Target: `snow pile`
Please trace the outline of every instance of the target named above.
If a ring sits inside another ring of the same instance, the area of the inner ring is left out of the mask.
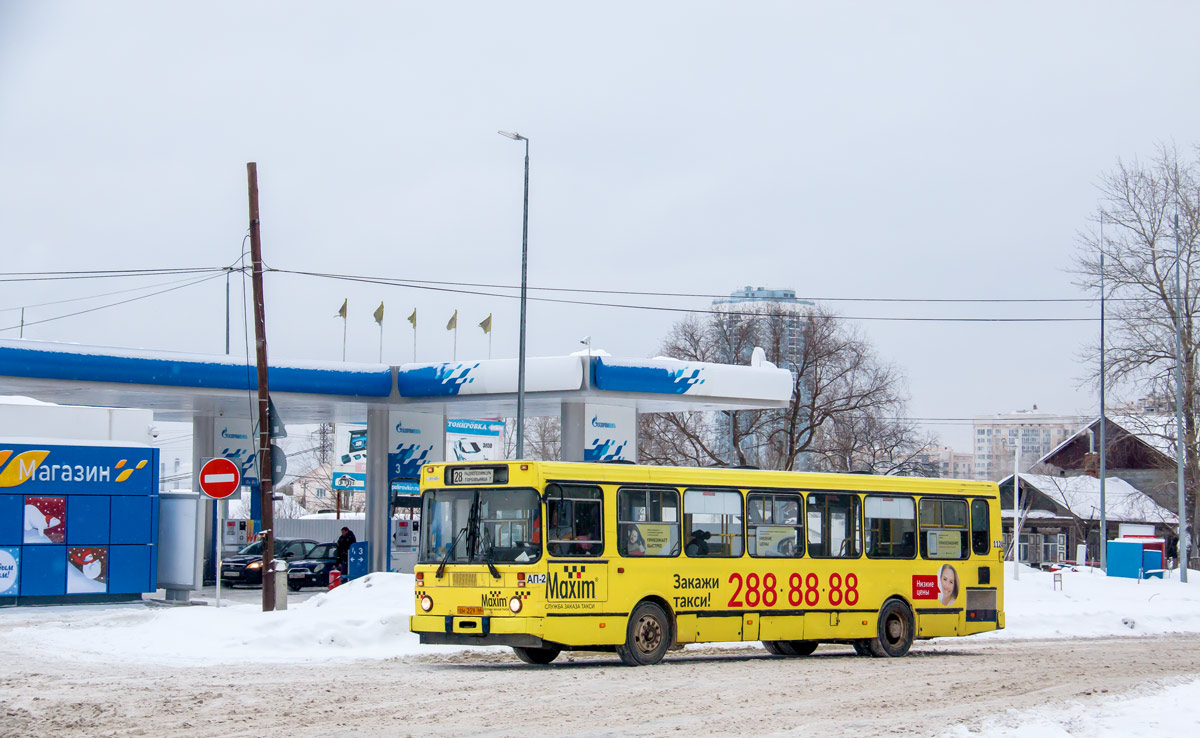
[[[1200,680],[1164,687],[1154,686],[1155,693],[1111,698],[1092,704],[1072,703],[1059,704],[1030,711],[1012,711],[988,718],[986,726],[978,729],[959,726],[946,735],[956,738],[998,738],[1017,735],[1038,736],[1042,738],[1085,736],[1092,738],[1127,738],[1136,737],[1155,738],[1166,735],[1190,735],[1200,723]]]
[[[1019,581],[1012,580],[1010,563],[1005,565],[1005,596],[1006,630],[971,637],[990,639],[1019,639],[1149,635],[1182,632],[1200,632],[1200,571],[1189,571],[1189,584],[1178,582],[1178,572],[1171,572],[1171,578],[1139,580],[1105,576],[1102,572],[1087,567],[1062,571],[1062,589],[1054,590],[1053,574],[1022,566]]]
[[[73,653],[73,658],[102,660],[117,657],[124,660],[198,663],[311,661],[315,660],[378,659],[461,650],[449,647],[422,646],[408,628],[408,617],[413,614],[413,575],[380,573],[372,574],[277,612],[263,614],[257,605],[167,608],[130,605],[89,609],[85,607],[19,609],[0,614],[0,627],[9,619],[19,617],[25,622],[11,629],[7,644],[22,651]]]

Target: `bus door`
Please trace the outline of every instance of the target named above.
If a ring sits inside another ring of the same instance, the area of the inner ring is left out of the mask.
[[[547,616],[559,616],[601,614],[606,612],[605,604],[608,599],[609,567],[604,555],[604,504],[602,491],[597,485],[562,483],[547,484],[545,492],[546,547],[548,558],[545,588]]]

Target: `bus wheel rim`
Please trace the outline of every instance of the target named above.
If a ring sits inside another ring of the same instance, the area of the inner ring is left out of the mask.
[[[886,624],[886,634],[889,641],[893,645],[897,644],[902,640],[904,629],[904,625],[900,618],[893,615]]]
[[[658,648],[662,640],[662,632],[661,627],[657,619],[651,616],[643,616],[639,621],[636,631],[635,642],[640,652],[647,654],[652,653]]]

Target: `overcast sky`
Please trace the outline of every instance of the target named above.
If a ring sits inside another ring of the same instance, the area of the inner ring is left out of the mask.
[[[276,268],[462,283],[519,283],[523,147],[495,131],[517,130],[531,139],[530,286],[714,294],[748,285],[792,289],[812,298],[1080,298],[1069,271],[1078,236],[1097,208],[1096,179],[1119,159],[1151,155],[1160,141],[1188,148],[1199,139],[1197,3],[821,4],[777,3],[419,4],[60,2],[0,0],[0,235],[6,271],[223,266],[238,260],[247,226],[246,161],[258,162],[265,260]],[[1008,324],[855,320],[885,358],[906,370],[915,417],[954,418],[1032,407],[1069,414],[1095,412],[1094,391],[1082,387],[1081,347],[1099,330],[1094,323]],[[518,306],[514,299],[272,274],[266,280],[269,341],[273,358],[341,359],[343,324],[333,314],[349,296],[349,360],[375,361],[380,334],[369,313],[386,302],[384,361],[400,364],[414,359],[408,313],[418,310],[417,358],[426,362],[451,358],[450,313],[459,309],[458,358],[486,358],[489,342],[476,323],[494,312],[494,357],[516,356]],[[225,351],[223,277],[155,297],[25,328],[26,338],[217,353]],[[532,302],[529,314],[530,355],[574,352],[583,336],[618,356],[652,356],[678,313]],[[1096,317],[1097,307],[1084,304],[984,305],[828,302],[846,317]],[[168,282],[182,278],[4,283],[0,310]],[[706,309],[711,299],[557,294],[569,299]],[[29,323],[145,294],[132,293],[26,309]],[[234,283],[234,352],[245,352],[240,283]],[[968,424],[931,426],[966,450]],[[3,311],[0,329],[18,324],[18,311]]]

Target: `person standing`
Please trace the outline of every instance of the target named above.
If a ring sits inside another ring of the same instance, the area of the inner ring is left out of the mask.
[[[336,558],[337,566],[343,575],[347,575],[348,553],[350,548],[357,540],[355,535],[349,528],[344,526],[341,530],[341,534],[336,543]]]

